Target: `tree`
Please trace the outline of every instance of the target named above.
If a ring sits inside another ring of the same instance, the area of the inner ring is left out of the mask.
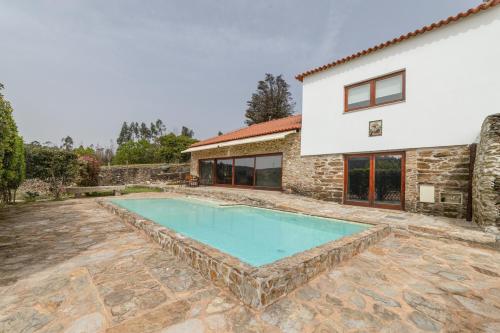
[[[166,134],[166,127],[162,121],[163,120],[157,119],[155,123],[155,125],[157,132],[157,136],[160,137]]]
[[[160,154],[163,162],[167,163],[178,162],[186,162],[189,158],[189,154],[183,154],[182,151],[188,148],[193,143],[197,142],[197,140],[185,135],[181,135],[177,136],[171,133],[160,138]]]
[[[142,122],[139,129],[140,140],[145,140],[150,141],[152,138],[152,134],[150,128],[143,122]]]
[[[140,133],[139,124],[136,122],[131,122],[129,129],[130,133],[131,140],[139,140],[140,138]]]
[[[117,138],[117,143],[119,146],[128,141],[132,140],[132,132],[127,123],[128,122],[124,122],[122,125],[118,139]]]
[[[185,136],[191,138],[194,136],[194,132],[193,130],[188,128],[189,127],[182,126],[181,133],[182,136]]]
[[[115,157],[113,159],[113,164],[138,164],[157,163],[161,162],[161,158],[158,154],[158,147],[146,140],[141,140],[137,141],[130,141],[123,144],[117,149]]]
[[[15,201],[15,192],[23,180],[25,175],[24,146],[22,138],[18,134],[17,127],[13,117],[13,110],[9,102],[3,96],[0,92],[0,201],[8,203]],[[0,83],[0,91],[4,88]]]
[[[67,136],[61,139],[62,144],[61,147],[61,148],[66,150],[69,151],[73,149],[73,145],[74,145],[73,139],[69,136]]]
[[[73,150],[78,157],[83,156],[94,156],[96,155],[96,151],[91,147],[85,147],[82,145],[81,145],[77,148],[73,149]]]
[[[246,120],[246,124],[249,125],[286,117],[293,114],[295,104],[289,89],[288,83],[283,79],[282,74],[275,77],[271,74],[267,73],[265,75],[265,79],[258,82],[257,91],[252,94],[251,100],[247,101],[247,105],[248,107],[245,114]]]
[[[218,131],[218,134],[216,135],[220,136],[224,134],[223,133],[222,131]]]

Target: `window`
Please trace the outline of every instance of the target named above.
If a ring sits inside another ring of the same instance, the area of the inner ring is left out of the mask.
[[[200,172],[199,170],[200,178],[200,183],[203,185],[212,185],[213,183],[213,169],[214,161],[212,160],[200,160],[199,163]]]
[[[222,159],[216,161],[216,182],[219,184],[232,184],[232,174],[233,160],[231,159]]]
[[[235,185],[239,185],[252,186],[254,182],[254,171],[255,157],[249,158],[236,158],[235,160],[234,167]]]
[[[405,71],[399,71],[401,72],[394,73],[370,80],[358,83],[345,87],[345,112],[367,108],[405,100]]]
[[[262,156],[256,157],[256,181],[255,185],[260,187],[277,188],[281,188],[281,178],[282,168],[281,164],[282,156],[280,155],[275,155],[273,156]]]
[[[266,189],[281,189],[282,183],[282,156],[279,152],[273,154],[253,156],[231,157],[216,159],[199,160],[199,165],[200,184],[205,185],[235,186],[252,187]]]

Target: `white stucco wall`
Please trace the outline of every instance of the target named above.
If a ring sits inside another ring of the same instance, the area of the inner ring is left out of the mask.
[[[500,112],[500,5],[489,10],[385,49],[305,78],[303,84],[303,114],[301,154],[306,155],[390,150],[410,148],[469,144],[475,141],[480,131],[482,122],[487,115]],[[344,113],[344,86],[395,71],[406,68],[406,102],[352,112]],[[383,135],[378,137],[368,137],[368,122],[383,119]]]

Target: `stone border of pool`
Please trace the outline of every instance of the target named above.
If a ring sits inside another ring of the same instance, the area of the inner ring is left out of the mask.
[[[255,309],[262,309],[310,280],[320,273],[352,257],[390,234],[391,230],[390,226],[383,224],[373,226],[364,231],[328,243],[260,267],[253,267],[232,256],[169,229],[117,205],[105,199],[99,199],[98,203],[107,210],[117,215],[125,222],[141,230],[164,249],[187,263],[216,285],[227,287],[233,293],[245,304]]]

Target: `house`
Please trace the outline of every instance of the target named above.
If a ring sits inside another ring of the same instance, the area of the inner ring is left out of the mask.
[[[469,198],[471,163],[474,157],[473,143],[477,142],[483,120],[487,115],[500,111],[500,82],[500,0],[492,0],[469,10],[349,56],[295,76],[303,85],[302,114],[255,125],[196,143],[187,150],[191,155],[191,173],[200,176],[201,184],[283,190],[346,204],[395,209],[461,218],[465,217]]]

